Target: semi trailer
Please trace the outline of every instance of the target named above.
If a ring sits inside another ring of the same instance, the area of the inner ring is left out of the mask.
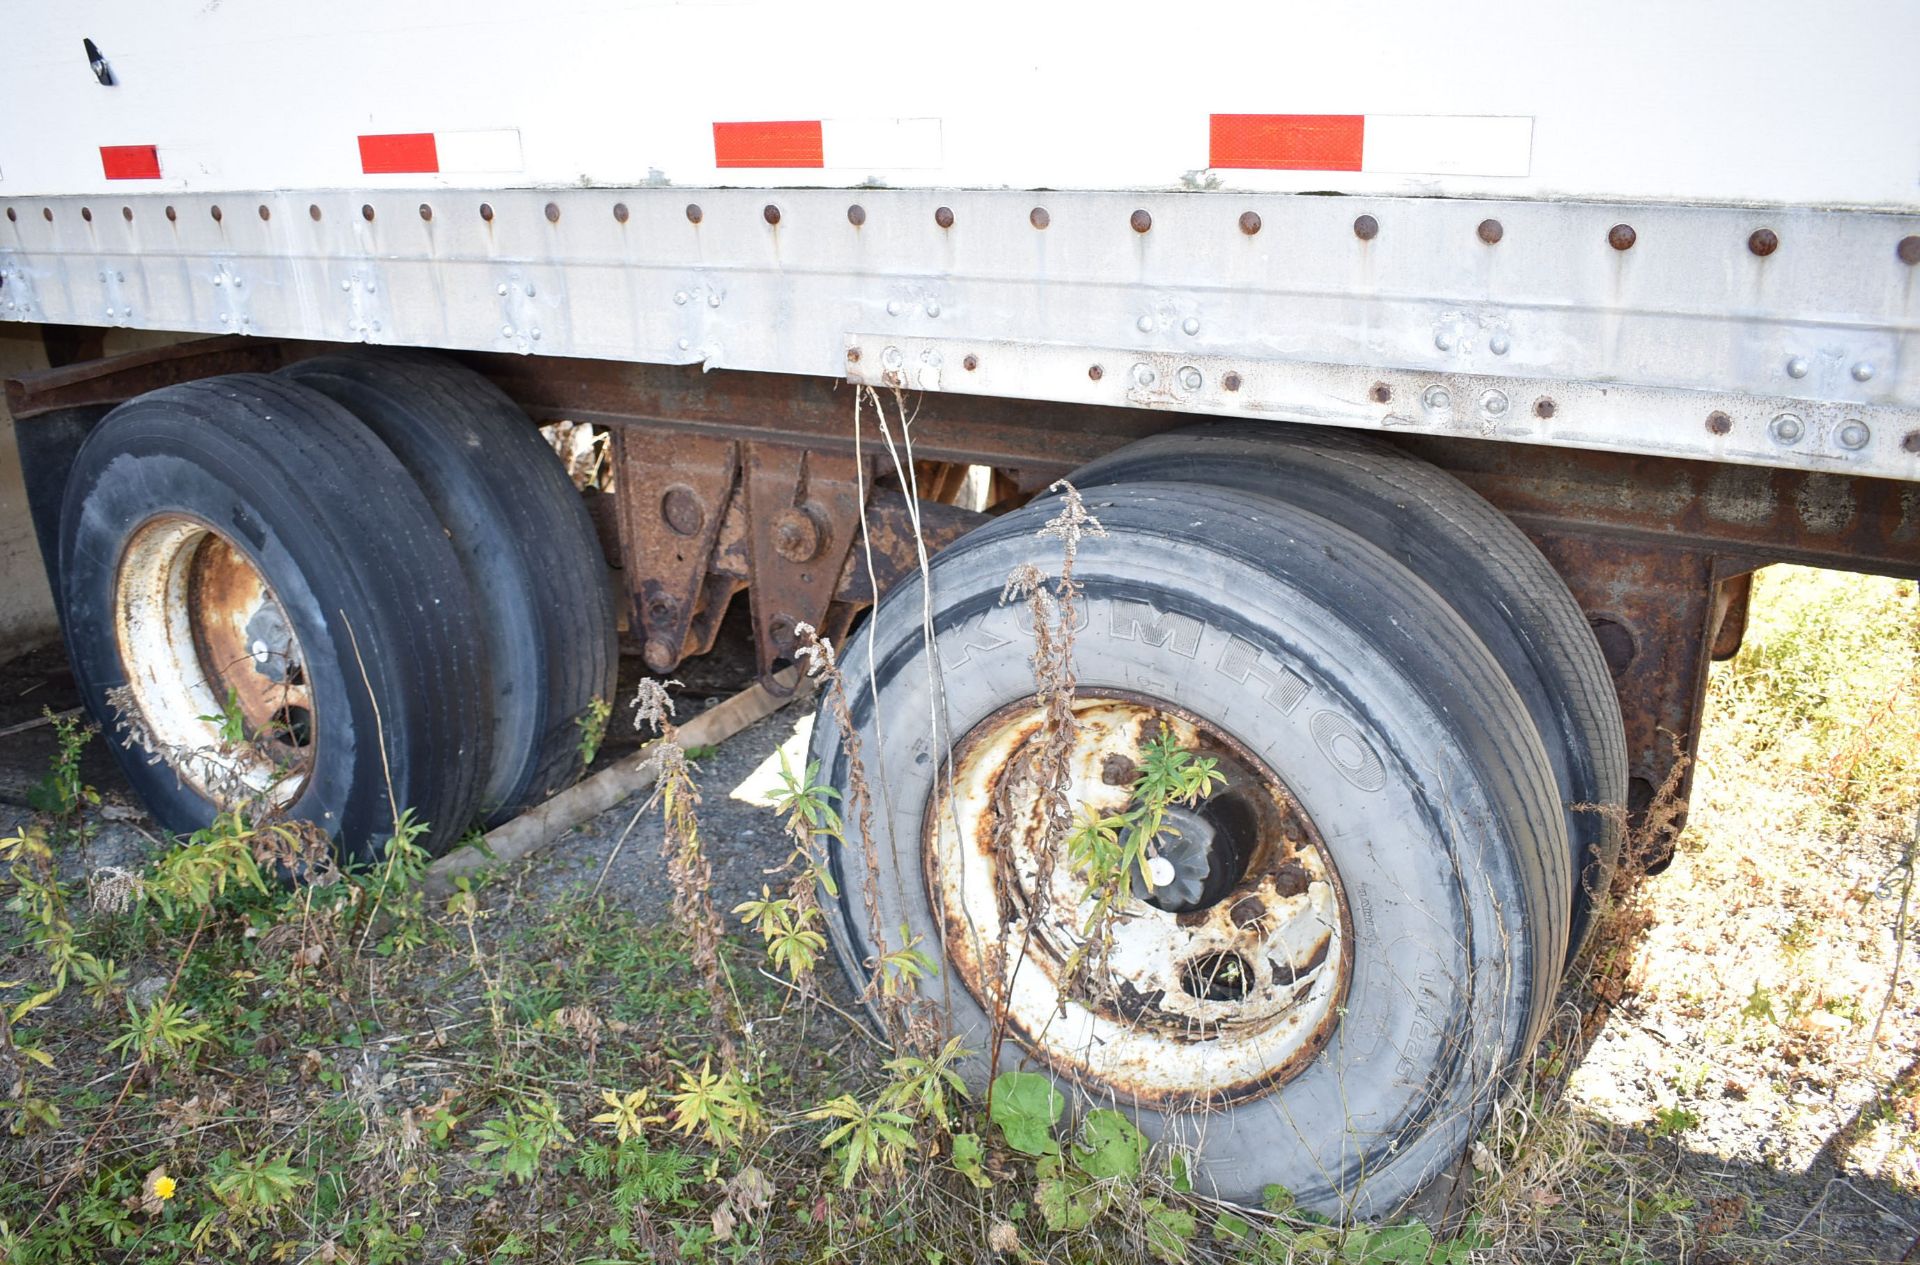
[[[856,983],[906,938],[937,966],[920,987],[986,1068],[1042,1069],[1191,1152],[1202,1189],[1244,1201],[1277,1182],[1310,1208],[1353,1216],[1391,1212],[1451,1165],[1533,1048],[1628,837],[1654,852],[1680,823],[1709,665],[1738,649],[1753,571],[1780,561],[1920,578],[1920,11],[1882,0],[1482,5],[1081,7],[607,3],[264,6],[99,2],[8,16],[0,174],[0,331],[44,348],[48,366],[6,382],[23,479],[5,492],[9,531],[36,544],[83,699],[156,822],[182,833],[241,803],[317,823],[346,859],[376,859],[399,806],[429,824],[435,847],[541,802],[581,774],[580,720],[611,703],[622,644],[662,676],[711,649],[727,611],[744,608],[768,687],[823,637],[837,650],[844,723],[816,725],[811,756],[846,808],[828,922]],[[1086,876],[1064,860],[1060,810],[1124,813],[1168,744],[1213,762],[1218,784],[1171,817],[1089,959]],[[561,420],[607,435],[610,481],[578,490],[537,428]]]

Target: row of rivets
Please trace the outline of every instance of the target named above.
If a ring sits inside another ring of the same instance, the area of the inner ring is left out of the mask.
[[[1777,232],[1769,227],[1753,230],[1746,242],[1751,254],[1763,258],[1775,254],[1782,242]],[[1624,252],[1637,245],[1637,232],[1630,224],[1620,223],[1609,228],[1605,239],[1614,250]],[[1920,235],[1907,235],[1896,244],[1896,258],[1909,265],[1920,265]],[[1497,219],[1489,218],[1476,225],[1476,236],[1487,245],[1499,244],[1504,238],[1504,225]],[[1380,233],[1380,223],[1374,215],[1362,214],[1353,221],[1353,232],[1361,241],[1371,241]],[[1263,221],[1257,212],[1248,210],[1238,217],[1239,230],[1250,236],[1260,233]],[[1135,209],[1127,221],[1136,233],[1144,234],[1152,230],[1152,215],[1144,209]],[[1034,229],[1043,230],[1050,226],[1050,212],[1044,207],[1035,206],[1027,216]],[[957,220],[951,207],[940,206],[933,215],[938,227],[949,230]],[[865,224],[868,211],[860,204],[849,205],[846,218],[857,228]],[[761,215],[769,225],[778,226],[783,215],[777,204],[764,205]],[[687,220],[697,225],[703,221],[704,211],[698,204],[690,203],[684,208]],[[562,212],[557,203],[547,202],[543,212],[548,222],[557,224]],[[629,209],[623,201],[612,206],[613,219],[623,224],[629,220]],[[421,203],[417,210],[422,221],[432,221],[434,212],[430,204]],[[480,218],[491,223],[495,215],[490,203],[479,204]],[[361,205],[362,219],[371,222],[377,217],[372,204]],[[317,203],[308,207],[310,218],[319,222],[324,214]],[[256,209],[261,221],[270,220],[270,208],[263,203]],[[210,206],[210,216],[217,222],[224,218],[218,204]],[[122,217],[130,223],[135,217],[131,206],[122,206]],[[18,221],[17,209],[10,206],[5,210],[8,221]],[[51,207],[42,207],[43,218],[51,223],[55,215]],[[92,222],[91,207],[81,206],[82,220]],[[177,218],[174,206],[164,208],[169,221]]]

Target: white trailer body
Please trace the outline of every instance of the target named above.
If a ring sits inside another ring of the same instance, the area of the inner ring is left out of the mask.
[[[17,24],[0,131],[0,316],[13,320],[487,350],[830,376],[1003,397],[1267,416],[1905,478],[1920,476],[1917,266],[1920,255],[1920,80],[1906,64],[1920,10],[1861,1],[1807,14],[1795,5],[1494,6],[1469,18],[1401,1],[1355,9],[1192,5],[1173,29],[1147,11],[869,9],[745,4],[401,7],[355,2],[322,8],[82,4]]]

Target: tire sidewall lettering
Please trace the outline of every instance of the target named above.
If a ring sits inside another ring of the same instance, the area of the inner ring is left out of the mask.
[[[1077,656],[1094,649],[1100,641],[1141,643],[1204,664],[1238,686],[1262,690],[1264,699],[1291,719],[1303,721],[1314,748],[1348,784],[1365,793],[1379,792],[1387,783],[1387,771],[1375,745],[1350,715],[1323,703],[1304,666],[1287,661],[1228,630],[1219,629],[1198,615],[1131,598],[1105,597],[1081,603],[1076,614],[1075,644]],[[1033,637],[1031,614],[1024,604],[1010,605],[1011,621],[990,609],[946,631],[942,639],[957,647],[944,655],[948,667],[972,666],[1013,644],[1015,635],[1030,643]],[[1142,688],[1167,687],[1164,680],[1142,679]]]

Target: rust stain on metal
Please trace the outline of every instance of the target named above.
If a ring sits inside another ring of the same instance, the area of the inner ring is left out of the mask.
[[[937,225],[943,229],[950,229],[955,221],[954,212],[948,207],[942,206],[936,209],[934,217]]]
[[[1050,226],[1050,215],[1047,208],[1036,206],[1030,211],[1029,220],[1032,227],[1042,231]]]
[[[1144,209],[1137,209],[1131,214],[1129,222],[1133,230],[1139,234],[1147,233],[1152,228],[1152,216]]]
[[[756,632],[756,651],[762,683],[767,683],[793,656],[797,643],[795,627],[803,622],[818,628],[824,623],[858,527],[863,487],[869,482],[853,457],[756,442],[746,445],[741,464],[753,581],[748,590]],[[805,557],[797,560],[782,553],[782,544]]]
[[[1911,486],[1898,481],[1594,452],[1442,445],[1408,438],[1401,446],[1438,462],[1514,519],[1547,554],[1593,622],[1614,670],[1628,737],[1631,815],[1637,818],[1676,760],[1689,754],[1700,728],[1708,663],[1730,607],[1723,588],[1755,568],[1778,560],[1920,578],[1920,560],[1910,519]],[[1731,432],[1731,419],[1716,412],[1705,423],[1715,435]],[[1920,431],[1910,446],[1920,452]]]
[[[1727,578],[1720,585],[1716,595],[1715,632],[1710,651],[1711,658],[1718,663],[1733,659],[1740,649],[1748,623],[1753,582],[1753,572]]]
[[[1289,898],[1298,896],[1306,892],[1310,883],[1306,870],[1296,862],[1290,862],[1278,868],[1273,878],[1274,890],[1282,897]]]
[[[798,564],[810,561],[818,555],[823,545],[823,535],[821,526],[813,511],[804,506],[786,508],[775,515],[772,530],[772,538],[775,550],[785,561]]]
[[[1920,265],[1920,235],[1910,235],[1901,239],[1896,248],[1896,256],[1901,262],[1910,266]]]
[[[1503,227],[1500,220],[1490,218],[1481,221],[1476,230],[1478,238],[1486,244],[1496,244],[1502,240],[1504,233]]]
[[[1091,380],[1097,381],[1102,379],[1104,372],[1102,366],[1097,363],[1089,367],[1088,376]]]
[[[976,997],[997,1008],[994,980],[1033,991],[1005,1006],[1007,1031],[1044,1064],[1143,1103],[1167,1106],[1186,1100],[1235,1101],[1264,1095],[1314,1061],[1336,1025],[1348,982],[1344,955],[1332,976],[1326,972],[1351,924],[1342,891],[1313,829],[1286,791],[1237,742],[1165,704],[1117,691],[1088,691],[1077,700],[1072,777],[1088,804],[1112,812],[1125,802],[1137,763],[1125,750],[1171,726],[1181,744],[1224,761],[1229,818],[1250,810],[1253,834],[1215,843],[1217,863],[1237,865],[1228,891],[1196,907],[1159,908],[1134,900],[1118,913],[1114,957],[1107,967],[1069,973],[1079,944],[1084,880],[1060,862],[1042,866],[1033,841],[1053,838],[1037,809],[1029,758],[1046,728],[1035,699],[1015,704],[978,723],[954,748],[954,805],[930,804],[923,828],[928,896],[945,914],[947,962]],[[1192,1077],[1168,1078],[1166,1055],[1177,1048],[1204,1060],[1210,1074],[1197,1098]],[[1287,869],[1312,879],[1291,899],[1276,891],[1276,879]],[[1006,945],[1022,947],[1019,964],[1007,961]],[[947,881],[941,869],[954,864],[965,873]],[[1290,918],[1311,920],[1289,935]],[[1051,883],[1044,898],[1034,884]]]
[[[1267,912],[1266,906],[1258,895],[1249,895],[1234,903],[1229,911],[1229,916],[1235,927],[1243,930],[1256,928],[1266,916]]]
[[[186,598],[191,615],[193,638],[217,699],[232,695],[249,734],[265,735],[284,734],[283,714],[295,706],[305,713],[310,727],[311,704],[302,666],[275,661],[286,657],[282,647],[268,647],[262,654],[256,654],[256,620],[271,607],[273,621],[285,628],[285,618],[274,595],[251,562],[222,536],[209,532],[196,549],[188,574]],[[282,742],[281,746],[297,752],[294,744]],[[289,682],[290,672],[299,679]],[[290,628],[285,635],[291,645]]]
[[[674,533],[683,537],[696,536],[709,518],[698,494],[685,484],[674,484],[666,488],[661,496],[660,515],[667,527]]]
[[[1769,256],[1776,251],[1779,245],[1779,239],[1775,231],[1768,228],[1762,228],[1754,231],[1748,239],[1748,248],[1753,255],[1760,257]]]
[[[847,218],[850,224],[857,228],[863,226],[867,218],[867,212],[863,206],[857,203],[849,205],[847,212]]]
[[[234,795],[265,790],[279,803],[296,793],[311,765],[316,734],[313,698],[299,641],[278,597],[247,554],[206,522],[187,515],[162,515],[143,524],[129,540],[118,565],[113,596],[114,633],[133,697],[155,751],[169,749],[181,754],[176,771],[202,793],[228,807]],[[236,743],[225,730],[225,712],[236,711],[244,739]]]
[[[1392,391],[1390,386],[1383,382],[1376,382],[1371,388],[1369,394],[1371,399],[1377,404],[1388,404],[1392,398]]]
[[[979,361],[976,355],[969,353],[963,359],[963,368],[970,373],[978,368]]]
[[[1371,241],[1376,237],[1379,231],[1379,225],[1377,219],[1370,214],[1364,214],[1357,217],[1353,224],[1353,230],[1356,237],[1363,241]]]
[[[1534,404],[1534,414],[1541,419],[1550,419],[1555,415],[1556,409],[1555,403],[1550,397],[1540,397]]]
[[[1238,221],[1241,232],[1249,236],[1256,235],[1262,229],[1262,219],[1256,212],[1249,210],[1241,214]]]
[[[766,223],[770,225],[778,225],[781,220],[781,211],[777,205],[769,203],[764,206],[762,214]]]
[[[623,202],[616,202],[612,210],[613,218],[622,225],[628,222],[630,215],[628,206]]]
[[[1706,420],[1706,427],[1709,432],[1718,435],[1724,435],[1730,432],[1732,423],[1729,415],[1722,411],[1716,410],[1709,414]]]
[[[689,651],[687,644],[719,528],[732,502],[739,445],[731,440],[700,439],[634,430],[615,433],[614,453],[621,552],[633,606],[631,624],[642,638],[645,661],[654,672],[670,672]]]
[[[685,216],[689,222],[697,225],[703,221],[703,211],[698,203],[689,203],[685,208]]]
[[[1608,233],[1608,243],[1614,250],[1623,252],[1632,248],[1637,240],[1637,233],[1629,224],[1621,223],[1613,226]]]
[[[1237,392],[1243,383],[1240,373],[1230,370],[1223,378],[1222,383],[1223,388],[1229,392]]]

